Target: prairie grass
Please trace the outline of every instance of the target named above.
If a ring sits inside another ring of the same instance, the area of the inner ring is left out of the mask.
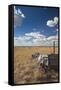
[[[47,82],[47,75],[43,69],[37,61],[38,60],[32,59],[32,54],[38,52],[41,54],[49,54],[53,53],[53,47],[15,47],[14,50],[14,82],[15,84],[19,84],[34,83],[38,83]],[[58,80],[58,73],[57,73],[53,71],[52,76],[51,74],[52,79],[51,79],[53,82]],[[56,52],[54,53],[58,53],[58,48],[55,48],[55,50]],[[49,72],[50,74],[52,73],[50,72]]]

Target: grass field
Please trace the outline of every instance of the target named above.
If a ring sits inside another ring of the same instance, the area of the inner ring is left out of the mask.
[[[51,82],[55,82],[56,81],[57,83],[58,79],[58,73],[53,70],[52,70],[49,72],[48,72],[51,77],[52,78],[48,79],[47,74],[48,73],[45,73],[44,69],[41,67],[37,61],[37,60],[32,59],[32,54],[37,53],[35,52],[39,52],[41,54],[49,54],[53,53],[53,47],[15,47],[14,50],[14,82],[15,84],[19,84],[34,83],[41,83],[48,82],[48,80]],[[58,49],[56,46],[55,51],[55,53],[58,54]]]

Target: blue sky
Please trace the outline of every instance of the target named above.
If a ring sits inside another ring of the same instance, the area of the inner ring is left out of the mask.
[[[55,41],[56,45],[58,44],[58,8],[54,8],[38,7],[30,7],[18,6],[14,6],[14,46],[52,46],[53,41]]]

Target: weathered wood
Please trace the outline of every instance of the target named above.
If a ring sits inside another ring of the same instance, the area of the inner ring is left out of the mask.
[[[58,71],[58,54],[50,54],[52,55],[48,55],[48,64],[50,68]]]

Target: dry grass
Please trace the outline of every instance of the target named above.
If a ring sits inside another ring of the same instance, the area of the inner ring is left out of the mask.
[[[41,54],[51,54],[53,52],[53,48],[51,47],[15,47],[14,50],[14,83],[17,84],[21,84],[32,83],[36,83],[47,82],[46,78],[47,76],[47,75],[43,69],[36,60],[33,60],[31,56],[32,56],[33,53],[39,52]],[[56,81],[58,80],[58,76],[56,72],[54,76],[54,74],[51,75],[53,76],[51,76],[53,81],[57,80]],[[57,54],[58,51],[58,48],[54,48],[57,50],[55,50]]]

